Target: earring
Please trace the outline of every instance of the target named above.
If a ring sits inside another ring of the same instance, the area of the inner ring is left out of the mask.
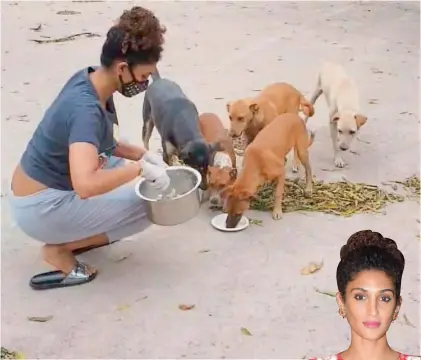
[[[345,310],[342,306],[341,308],[339,308],[338,312],[341,317],[344,318],[346,317]]]
[[[398,317],[398,313],[395,312],[393,315],[392,321],[395,321]]]

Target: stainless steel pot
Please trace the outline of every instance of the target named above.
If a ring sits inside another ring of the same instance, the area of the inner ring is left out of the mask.
[[[180,224],[189,220],[197,214],[200,208],[201,203],[201,199],[199,186],[202,180],[201,174],[196,170],[187,166],[172,166],[167,168],[167,172],[171,180],[169,190],[174,189],[177,196],[170,198],[164,197],[160,199],[162,194],[156,190],[143,178],[136,184],[135,190],[137,195],[147,203],[147,213],[150,221],[158,225],[168,226]]]

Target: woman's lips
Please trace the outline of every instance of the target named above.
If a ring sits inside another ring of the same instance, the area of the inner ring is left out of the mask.
[[[380,322],[373,321],[369,321],[367,322],[363,322],[364,326],[368,328],[378,328],[380,326]]]

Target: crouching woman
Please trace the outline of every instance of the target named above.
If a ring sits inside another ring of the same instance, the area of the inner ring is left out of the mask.
[[[152,12],[141,7],[135,7],[125,12],[108,32],[102,50],[100,67],[86,67],[78,71],[70,78],[47,110],[28,144],[12,177],[10,202],[13,215],[18,226],[29,236],[44,243],[42,250],[43,259],[58,270],[34,276],[29,284],[35,289],[47,289],[82,284],[95,279],[97,270],[76,260],[75,255],[91,249],[105,245],[140,232],[149,225],[144,203],[136,194],[133,187],[126,184],[141,175],[159,190],[165,190],[170,182],[162,158],[137,146],[116,142],[113,136],[113,126],[116,121],[113,93],[117,91],[127,98],[139,94],[147,88],[149,75],[155,70],[162,51],[164,29]],[[126,164],[124,158],[132,161]]]

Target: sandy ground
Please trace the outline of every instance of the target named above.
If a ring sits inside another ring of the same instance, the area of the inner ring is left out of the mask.
[[[90,285],[47,292],[34,292],[28,286],[28,280],[34,273],[45,269],[38,255],[40,244],[28,238],[14,225],[7,207],[7,184],[13,169],[43,113],[66,80],[79,68],[97,64],[105,32],[116,17],[133,3],[117,2],[28,2],[2,3],[2,139],[2,288],[2,345],[21,351],[31,358],[241,358],[301,358],[307,355],[324,355],[344,349],[349,340],[347,323],[338,316],[334,298],[315,293],[314,287],[327,291],[336,290],[335,273],[341,247],[351,233],[369,227],[395,239],[404,253],[407,263],[403,281],[403,315],[390,329],[390,344],[403,352],[420,353],[419,273],[418,204],[410,201],[387,207],[385,215],[361,215],[346,219],[320,214],[286,214],[282,221],[275,223],[266,212],[250,215],[263,220],[263,227],[252,226],[247,231],[236,234],[219,233],[210,228],[210,215],[205,207],[193,221],[171,228],[152,227],[145,233],[109,248],[94,251],[81,257],[101,270],[100,276]],[[179,82],[201,111],[215,111],[225,119],[225,101],[248,95],[274,80],[291,82],[308,96],[313,89],[316,71],[323,58],[341,62],[355,78],[361,92],[363,109],[369,119],[354,147],[360,155],[347,155],[349,166],[342,171],[326,172],[323,168],[333,169],[326,108],[323,97],[317,104],[315,117],[308,124],[318,132],[311,154],[314,173],[319,179],[334,180],[344,176],[351,180],[379,184],[383,181],[402,179],[419,172],[419,119],[418,107],[419,5],[414,3],[244,2],[155,2],[142,4],[153,9],[168,28],[166,51],[160,68],[163,75]],[[125,99],[116,95],[121,125],[120,134],[140,144],[142,98]],[[39,44],[28,41],[42,36],[59,37],[85,31],[98,32],[101,38],[79,38],[67,43]],[[325,268],[313,276],[302,277],[299,270],[309,262],[322,260]],[[50,316],[54,318],[46,323],[28,322],[27,316]],[[186,312],[177,309],[181,303],[197,305],[194,310]],[[241,327],[249,329],[253,336],[242,335]],[[59,15],[62,10],[73,10],[77,14]],[[30,30],[41,24],[41,31]],[[154,133],[156,150],[159,137]]]

